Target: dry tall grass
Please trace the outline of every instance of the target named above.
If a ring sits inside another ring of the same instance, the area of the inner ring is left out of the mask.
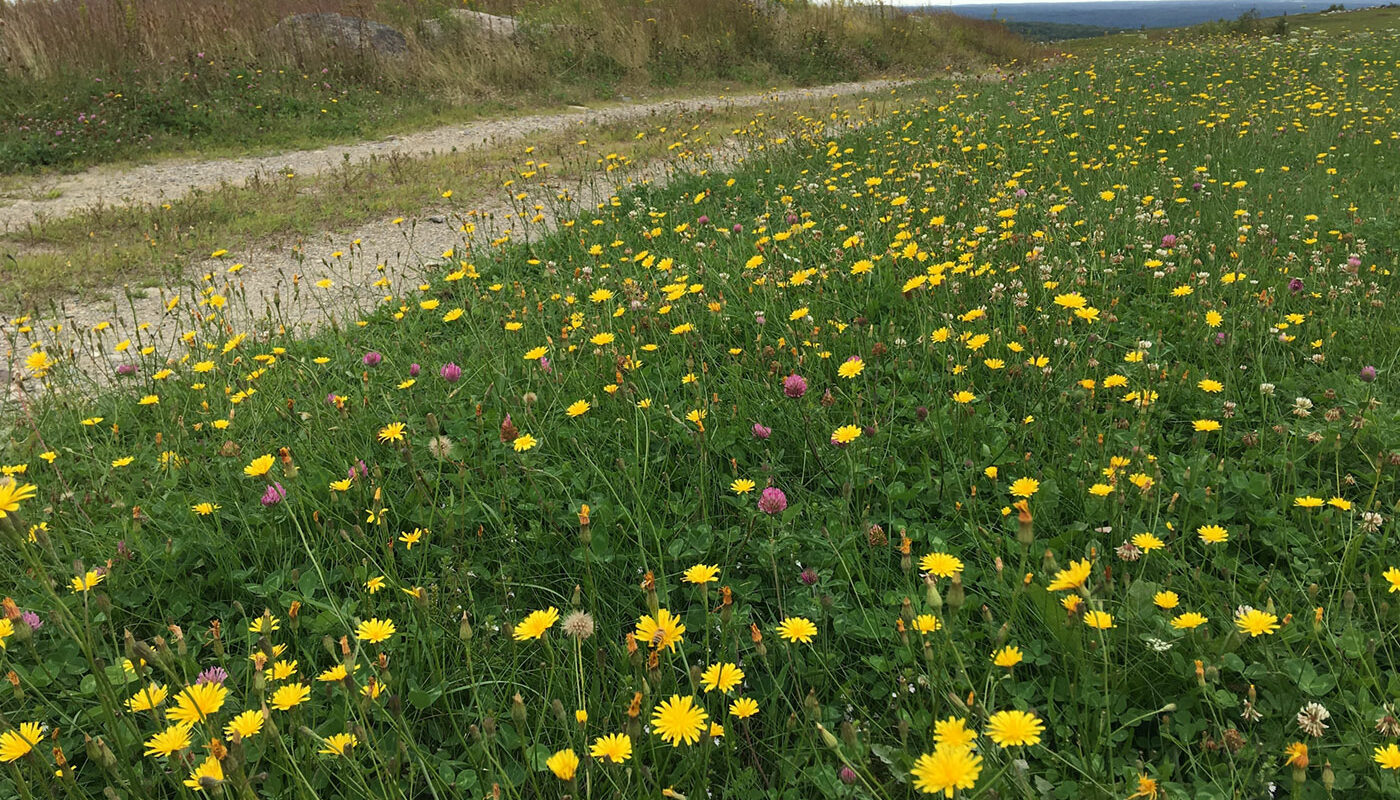
[[[0,1],[0,50],[4,73],[13,80],[41,80],[73,71],[86,75],[141,73],[151,80],[178,79],[184,71],[212,60],[270,67],[317,68],[328,65],[448,93],[534,89],[550,81],[592,79],[615,82],[670,84],[698,78],[736,79],[786,76],[799,81],[846,77],[889,68],[940,68],[974,59],[1003,60],[1030,55],[1028,46],[996,24],[943,15],[906,15],[884,7],[844,3],[814,4],[740,0],[484,0],[469,7],[521,19],[521,34],[507,39],[486,35],[449,15],[453,4],[439,0],[237,0],[19,0],[11,5]],[[411,42],[408,56],[391,58],[328,48],[291,48],[267,32],[282,18],[298,13],[325,11],[382,21],[403,31]],[[428,37],[428,25],[447,34]]]

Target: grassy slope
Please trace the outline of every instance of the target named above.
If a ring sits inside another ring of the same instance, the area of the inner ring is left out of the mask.
[[[111,667],[115,691],[84,675],[123,658],[122,638],[184,637],[152,657],[160,682],[178,687],[211,664],[228,665],[230,697],[211,727],[267,700],[281,683],[250,667],[248,653],[281,644],[314,691],[228,761],[230,786],[261,772],[269,795],[331,796],[348,780],[364,796],[536,797],[567,791],[544,763],[553,751],[584,752],[601,733],[633,734],[631,769],[584,758],[579,782],[628,796],[843,797],[842,766],[870,796],[916,798],[909,773],[933,747],[934,720],[966,721],[983,763],[968,792],[1115,800],[1152,790],[1204,800],[1265,795],[1270,784],[1293,785],[1293,796],[1338,797],[1395,797],[1395,778],[1372,761],[1396,692],[1395,538],[1397,358],[1396,115],[1359,110],[1398,84],[1391,39],[1286,42],[1277,51],[1214,40],[1112,54],[997,86],[971,88],[842,137],[812,136],[728,175],[706,175],[630,195],[531,245],[504,242],[465,266],[444,262],[364,319],[306,340],[234,333],[188,310],[189,353],[128,354],[139,374],[93,401],[63,392],[37,407],[36,429],[2,451],[40,491],[17,518],[49,528],[4,550],[18,603],[59,621],[5,654],[26,692],[0,696],[7,719],[58,722],[56,743],[81,753],[83,732],[107,738],[121,770],[79,769],[83,789],[124,782],[158,798],[180,791],[140,743],[164,725],[155,715],[114,713],[144,682]],[[670,695],[695,696],[726,735],[672,748],[643,726]],[[739,721],[691,669],[737,663],[759,714]],[[588,611],[597,633],[577,643],[556,623],[541,640],[510,636],[533,610]],[[1044,721],[1031,746],[1000,747],[986,731],[991,713],[1015,708]],[[659,604],[688,628],[674,650],[624,638]],[[361,743],[349,760],[316,756],[320,738],[352,729]],[[75,561],[112,566],[92,592],[67,592]],[[1331,710],[1323,737],[1300,734],[1293,715],[1313,701]],[[355,640],[358,620],[393,618],[399,633],[380,644]],[[784,644],[777,624],[787,616],[816,623],[810,644]],[[787,493],[784,514],[761,514],[754,495],[769,483]],[[0,778],[50,781],[47,741],[33,763]],[[1321,92],[1295,81],[1301,69],[1354,76]],[[717,564],[720,582],[702,589],[682,577],[693,564]],[[317,684],[311,677],[342,662],[359,667],[348,682]],[[1281,754],[1296,743],[1311,747],[1312,765],[1294,773]],[[1024,660],[1008,669],[991,660],[1007,644]],[[82,333],[109,350],[128,332]],[[390,688],[377,702],[359,695],[371,678]],[[288,493],[280,504],[259,502],[273,481]],[[1015,490],[1031,498],[1024,521],[1011,508]],[[805,375],[805,395],[783,389],[789,373]],[[464,369],[457,383],[436,376],[448,361]]]

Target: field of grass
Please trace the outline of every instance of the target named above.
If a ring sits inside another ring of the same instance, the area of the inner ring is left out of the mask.
[[[42,0],[0,6],[0,175],[65,169],[179,153],[214,155],[298,148],[410,131],[484,115],[607,99],[640,92],[674,94],[706,89],[826,83],[880,73],[931,73],[1036,58],[1038,50],[997,24],[940,14],[908,16],[861,4],[750,1],[550,0],[473,4],[472,9],[511,14],[521,21],[519,32],[509,38],[487,35],[449,16],[462,4],[441,0],[408,3],[401,0],[250,0],[234,4],[204,0]],[[337,47],[318,40],[289,42],[268,32],[290,13],[328,11],[390,24],[408,38],[402,55]]]
[[[171,301],[168,315],[188,331],[179,351],[156,351],[140,319],[71,332],[21,317],[4,329],[31,380],[0,453],[5,610],[0,622],[0,795],[34,797],[519,798],[1256,798],[1400,797],[1400,688],[1397,400],[1397,44],[1383,35],[1257,42],[1226,39],[1110,51],[994,85],[939,90],[838,135],[801,132],[727,174],[701,172],[578,210],[551,236],[464,248],[310,339],[226,321],[238,292],[222,275]],[[120,361],[109,390],[84,396],[72,347],[100,347]]]

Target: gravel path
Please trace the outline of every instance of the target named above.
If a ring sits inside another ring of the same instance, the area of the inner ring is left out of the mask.
[[[391,154],[421,155],[497,145],[542,132],[553,132],[581,125],[599,125],[671,116],[714,108],[740,108],[787,101],[888,90],[904,82],[896,80],[875,80],[751,94],[719,95],[481,121],[382,139],[264,156],[192,161],[168,161],[130,168],[99,167],[72,175],[36,179],[6,192],[10,200],[0,199],[0,233],[21,228],[39,219],[63,217],[97,205],[151,204],[180,198],[194,189],[215,187],[225,184],[240,185],[252,176],[289,170],[303,176]]]
[[[512,242],[545,235],[558,220],[583,213],[634,185],[662,185],[677,173],[724,169],[742,162],[748,152],[743,144],[727,140],[709,151],[657,159],[611,173],[597,173],[533,186],[531,196],[545,199],[566,191],[572,201],[547,207],[539,221],[528,222],[516,215],[508,194],[470,198],[470,211],[447,213],[428,208],[397,224],[386,218],[345,233],[325,233],[288,247],[241,252],[188,265],[185,285],[93,301],[63,300],[52,310],[22,324],[33,332],[19,333],[13,319],[0,319],[0,410],[14,400],[25,406],[41,389],[34,380],[21,380],[27,340],[39,338],[51,354],[65,354],[76,369],[67,371],[92,392],[111,385],[117,364],[133,361],[136,349],[148,346],[162,354],[181,353],[180,336],[195,325],[191,317],[202,291],[213,291],[230,299],[222,313],[227,329],[264,332],[282,328],[308,333],[325,324],[348,325],[392,294],[396,297],[426,277],[441,278],[443,253],[451,248],[459,260],[489,248],[492,240],[509,232]],[[61,202],[71,211],[87,202],[152,201],[210,181],[238,181],[256,170],[289,166],[301,173],[337,166],[348,151],[355,160],[397,151],[423,154],[493,144],[539,131],[676,114],[721,106],[740,107],[806,99],[818,102],[840,94],[879,94],[881,103],[901,103],[897,81],[880,80],[743,96],[674,101],[589,112],[537,116],[460,126],[384,141],[258,158],[150,166],[101,178],[99,170],[68,179],[77,189],[56,200],[28,205],[56,210]],[[125,354],[115,353],[114,344],[128,338],[135,346]],[[24,212],[0,208],[0,219],[19,219]],[[176,311],[167,313],[166,300],[180,297]],[[381,276],[390,280],[389,288],[373,286]],[[235,273],[228,272],[234,262],[245,265]],[[329,289],[316,285],[329,279]],[[101,334],[92,330],[106,322]]]

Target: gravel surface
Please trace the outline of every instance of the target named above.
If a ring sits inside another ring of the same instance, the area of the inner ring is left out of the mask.
[[[544,197],[567,191],[573,203],[546,210],[541,221],[529,223],[514,214],[507,195],[470,198],[470,212],[427,209],[396,224],[386,218],[345,233],[325,233],[292,247],[233,253],[188,265],[185,285],[133,293],[114,286],[113,299],[99,301],[66,300],[26,323],[38,332],[48,328],[46,350],[70,356],[80,380],[91,392],[112,385],[117,364],[133,360],[134,352],[116,354],[111,345],[127,337],[138,347],[151,346],[158,353],[180,353],[180,336],[192,326],[188,311],[201,290],[212,289],[230,299],[222,314],[228,330],[266,332],[280,327],[308,334],[324,324],[350,325],[391,294],[395,296],[426,278],[441,278],[443,253],[451,248],[458,260],[489,247],[491,240],[509,231],[513,242],[546,234],[558,219],[586,211],[632,186],[664,184],[674,173],[733,167],[748,155],[743,145],[732,141],[707,152],[648,161],[614,173],[597,173],[533,188],[533,197]],[[476,123],[382,141],[266,157],[156,165],[123,172],[96,170],[67,178],[62,198],[26,205],[29,210],[0,208],[0,219],[14,221],[43,208],[48,213],[67,213],[95,202],[151,202],[219,181],[238,182],[257,170],[291,168],[301,173],[338,166],[349,152],[352,160],[399,151],[418,155],[496,144],[540,131],[656,117],[724,106],[741,107],[846,94],[890,94],[901,82],[884,80],[730,97],[716,97]],[[26,407],[42,388],[34,380],[21,380],[26,349],[3,344],[16,339],[14,319],[0,319],[0,410],[12,402]],[[166,313],[166,300],[177,295],[182,299],[176,313]],[[99,338],[88,334],[100,322],[111,325]],[[390,279],[389,289],[372,286],[382,276]],[[329,290],[315,285],[326,278],[333,282]],[[237,273],[227,272],[235,262],[244,265]]]
[[[436,129],[377,140],[262,156],[206,160],[176,160],[128,168],[98,167],[74,175],[39,178],[6,192],[10,199],[0,201],[0,232],[20,229],[41,218],[58,218],[98,205],[152,204],[177,199],[195,189],[244,184],[252,175],[291,171],[299,175],[308,175],[390,154],[423,155],[492,146],[544,132],[565,130],[572,126],[592,126],[671,116],[708,109],[748,107],[786,101],[889,90],[903,82],[895,80],[877,80],[752,94],[720,95],[507,118],[445,126]]]

